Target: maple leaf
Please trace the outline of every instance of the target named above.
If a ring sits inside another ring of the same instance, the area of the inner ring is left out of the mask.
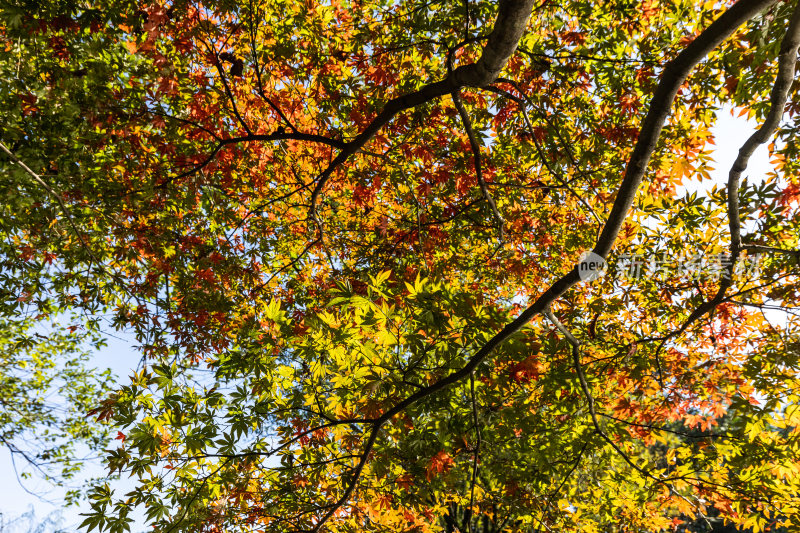
[[[440,451],[432,457],[426,469],[427,473],[427,480],[430,481],[435,477],[449,471],[454,466],[454,461],[449,454],[443,451]]]

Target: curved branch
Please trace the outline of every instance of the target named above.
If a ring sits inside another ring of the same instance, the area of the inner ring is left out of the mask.
[[[68,223],[82,247],[86,250],[90,257],[97,264],[99,268],[104,269],[103,264],[98,257],[96,257],[89,245],[88,241],[82,233],[78,230],[71,212],[61,196],[38,174],[29,167],[12,152],[4,143],[0,142],[0,149],[18,166],[27,174],[33,178],[45,191],[55,199],[67,219]]]
[[[798,51],[800,47],[800,3],[793,12],[789,26],[782,41],[779,56],[779,70],[770,94],[770,110],[763,124],[751,135],[740,149],[736,159],[730,170],[726,190],[730,233],[731,235],[729,264],[718,289],[714,296],[697,307],[675,333],[666,337],[659,346],[657,353],[659,353],[669,338],[680,336],[695,322],[714,309],[724,300],[726,292],[733,285],[733,274],[742,249],[741,236],[741,225],[739,209],[739,190],[741,174],[746,170],[750,158],[756,149],[771,138],[778,126],[783,115],[794,78],[794,74]],[[794,254],[790,250],[785,253]]]
[[[778,126],[785,110],[790,90],[793,82],[798,51],[800,47],[800,3],[793,12],[788,28],[782,41],[778,59],[779,65],[778,73],[770,94],[770,109],[767,117],[761,126],[744,144],[740,149],[737,157],[730,171],[727,188],[728,202],[729,225],[731,236],[731,251],[733,256],[738,256],[741,246],[741,225],[739,213],[739,190],[741,174],[746,170],[749,160],[753,153],[759,146],[764,144],[771,138]]]
[[[592,252],[604,258],[608,255],[619,233],[643,178],[664,124],[669,114],[673,102],[681,85],[695,66],[739,27],[766,8],[778,2],[776,0],[740,0],[725,12],[697,37],[673,60],[666,65],[654,94],[647,114],[644,120],[607,222]]]
[[[297,132],[286,132],[280,130],[269,134],[251,134],[219,140],[206,158],[192,168],[170,178],[157,185],[156,188],[163,188],[173,182],[195,174],[203,169],[213,161],[222,148],[229,145],[249,142],[264,141],[268,142],[286,140],[294,140],[319,143],[328,145],[335,148],[343,148],[347,143],[330,138],[321,135]],[[140,189],[133,192],[139,192],[145,189]]]
[[[310,532],[316,533],[330,518],[339,508],[347,502],[355,490],[358,480],[372,450],[383,423],[379,422],[374,424],[359,460],[351,475],[351,479],[341,497],[331,506],[329,510],[314,527]]]
[[[604,257],[609,253],[618,235],[640,185],[677,91],[693,67],[742,24],[779,0],[740,0],[717,19],[668,64],[658,85],[609,217],[594,248],[594,252]],[[546,311],[553,302],[579,281],[578,267],[575,266],[549,287],[528,307],[478,349],[462,368],[409,395],[376,419],[362,457],[346,487],[344,494],[331,508],[314,528],[315,533],[345,503],[353,493],[368,456],[383,425],[408,407],[466,378],[500,345],[525,326],[536,316]],[[348,145],[322,174],[312,197],[312,206],[333,170],[359,148],[398,112],[413,106],[412,101],[423,103],[460,87],[448,87],[464,79],[465,73],[471,73],[472,80],[485,80],[484,86],[494,79],[479,77],[479,72],[492,73],[489,68],[500,55],[497,49],[499,41],[507,44],[506,37],[497,35],[501,24],[515,30],[518,41],[524,28],[508,18],[514,13],[521,17],[517,4],[526,4],[529,12],[524,15],[525,23],[530,15],[531,1],[515,3],[508,0],[501,3],[497,25],[478,64],[460,67],[444,80],[427,86],[415,93],[390,101],[368,127]],[[637,466],[631,463],[634,468],[652,477]],[[514,42],[510,54],[517,47]]]
[[[664,480],[657,477],[635,464],[631,458],[611,439],[601,426],[598,419],[595,405],[595,401],[581,364],[580,357],[580,346],[581,344],[555,316],[548,307],[544,312],[548,320],[563,334],[570,344],[572,348],[572,361],[573,367],[577,375],[581,389],[586,399],[591,419],[596,433],[620,455],[624,460],[627,463],[644,477],[651,479],[661,484]]]
[[[207,51],[214,59],[214,65],[222,82],[226,96],[230,102],[234,114],[239,123],[248,135],[252,133],[252,132],[244,118],[239,111],[237,103],[228,83],[225,73],[217,52],[211,45],[207,43],[200,37],[196,37],[197,40],[203,44]]]
[[[535,149],[544,167],[552,177],[560,183],[559,187],[563,188],[573,195],[586,210],[598,222],[598,236],[602,222],[595,211],[587,201],[581,196],[569,185],[569,181],[560,176],[550,164],[546,157],[542,148],[534,135],[534,129],[527,112],[526,106],[530,101],[513,80],[502,80],[512,84],[522,94],[524,98],[520,98],[502,89],[492,86],[486,87],[485,89],[500,95],[513,101],[519,106],[524,122],[529,133]],[[573,160],[571,153],[567,152]]]
[[[458,67],[442,80],[431,83],[414,92],[390,100],[364,130],[349,142],[337,156],[319,176],[311,200],[311,218],[315,218],[316,207],[320,194],[334,171],[361,148],[382,128],[401,112],[419,106],[465,87],[483,87],[495,81],[511,56],[515,52],[533,10],[534,0],[501,0],[497,18],[493,29],[478,61],[471,64]]]
[[[243,142],[264,141],[291,140],[295,140],[320,143],[328,145],[335,148],[344,148],[347,144],[341,141],[320,135],[297,132],[287,132],[279,130],[270,134],[254,134],[243,136],[230,138],[220,141],[221,146]]]

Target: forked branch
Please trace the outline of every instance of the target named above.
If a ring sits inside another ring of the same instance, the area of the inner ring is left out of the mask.
[[[429,84],[414,92],[390,100],[364,130],[347,144],[337,156],[318,177],[316,186],[312,194],[311,203],[312,218],[315,217],[316,207],[321,193],[334,171],[365,145],[375,134],[401,112],[419,106],[465,87],[483,87],[494,82],[517,47],[533,10],[534,0],[501,0],[493,31],[489,35],[481,56],[477,62],[460,66],[451,72],[442,80]]]
[[[725,12],[700,34],[672,61],[667,64],[656,89],[608,219],[594,247],[594,252],[605,258],[610,252],[631,207],[677,92],[693,68],[736,29],[778,0],[741,0]],[[482,86],[492,82],[515,49],[530,15],[532,1],[516,2],[509,0],[501,3],[498,21],[481,58],[478,63],[460,67],[444,80],[427,86],[415,93],[390,101],[368,127],[344,149],[323,173],[312,198],[314,202],[334,169],[356,151],[398,112],[468,85],[464,79],[481,82],[476,86]],[[355,490],[367,458],[383,425],[408,407],[465,379],[499,346],[525,326],[536,316],[545,312],[553,302],[579,281],[577,265],[556,281],[519,315],[478,349],[462,368],[427,386],[416,391],[390,408],[374,421],[374,427],[364,448],[362,460],[346,484],[343,494],[314,527],[317,532],[339,508],[346,503]],[[515,36],[512,43],[509,35]]]

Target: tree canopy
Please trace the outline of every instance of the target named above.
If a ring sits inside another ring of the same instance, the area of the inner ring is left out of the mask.
[[[84,527],[123,532],[138,507],[157,532],[482,531],[673,531],[725,523],[756,531],[800,528],[800,334],[797,310],[800,245],[800,96],[795,76],[800,36],[800,7],[793,1],[485,1],[281,0],[37,2],[7,0],[0,5],[2,227],[3,316],[28,308],[42,316],[74,312],[87,333],[111,327],[134,334],[144,364],[88,413],[118,437],[106,456],[108,471],[130,477],[135,486],[125,494],[106,481],[94,485]],[[681,186],[691,180],[709,181],[714,143],[711,131],[720,109],[734,109],[758,122],[724,181],[693,192]],[[760,145],[768,145],[775,170],[766,176],[748,175],[748,160]]]

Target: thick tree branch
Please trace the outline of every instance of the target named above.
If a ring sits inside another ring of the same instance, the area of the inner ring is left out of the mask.
[[[639,187],[661,131],[677,92],[693,67],[742,24],[778,0],[741,0],[717,19],[678,55],[675,60],[668,63],[655,91],[650,108],[644,122],[608,219],[593,249],[595,253],[605,258],[613,246]],[[555,282],[515,319],[508,324],[473,355],[464,367],[401,401],[381,417],[385,421],[415,402],[467,377],[492,351],[524,326],[537,315],[543,312],[560,296],[580,280],[577,265]]]
[[[429,84],[414,92],[390,100],[366,128],[348,143],[345,147],[319,176],[311,200],[312,219],[316,217],[316,207],[320,194],[334,171],[368,142],[376,133],[393,119],[400,112],[419,106],[465,87],[483,87],[495,81],[511,56],[515,52],[532,12],[534,0],[501,0],[497,19],[479,60],[475,63],[458,67],[442,80]]]
[[[379,422],[374,424],[363,450],[359,460],[351,475],[351,479],[342,495],[330,508],[327,512],[314,527],[311,531],[313,533],[319,532],[322,527],[338,509],[348,501],[355,490],[359,478],[365,466],[383,424],[383,422]]]
[[[763,10],[777,2],[777,0],[740,0],[724,13],[696,38],[673,60],[666,65],[641,128],[609,217],[594,248],[593,252],[605,258],[609,253],[629,211],[645,173],[660,134],[678,90],[693,68],[740,26]]]
[[[738,256],[741,248],[741,225],[739,211],[739,190],[741,174],[746,170],[749,160],[756,149],[767,142],[771,138],[778,127],[785,110],[790,90],[793,83],[798,51],[800,47],[800,3],[793,12],[788,28],[782,41],[778,59],[779,65],[778,73],[770,95],[770,110],[764,122],[759,128],[744,144],[740,149],[737,157],[730,171],[727,188],[729,224],[731,236],[731,253],[734,257]]]
[[[640,185],[675,96],[693,67],[741,25],[778,0],[740,0],[716,20],[667,65],[656,90],[609,217],[594,248],[594,252],[604,257],[609,253],[618,235]],[[471,81],[482,81],[475,86],[481,87],[495,81],[489,74],[496,71],[497,60],[502,54],[498,51],[499,43],[504,43],[508,51],[507,60],[518,43],[509,44],[507,38],[510,33],[521,37],[524,24],[520,27],[514,16],[527,19],[533,2],[518,2],[527,6],[528,12],[523,15],[515,2],[506,1],[501,4],[497,25],[478,63],[460,67],[444,80],[427,86],[415,93],[390,101],[368,127],[345,148],[322,174],[312,197],[312,206],[334,169],[356,151],[397,113],[472,83],[462,83],[466,77]],[[546,311],[553,302],[579,281],[577,265],[551,285],[533,303],[478,349],[463,367],[434,383],[411,394],[375,419],[373,429],[365,446],[362,459],[347,484],[343,495],[322,518],[313,531],[318,531],[337,509],[346,503],[357,485],[359,476],[381,428],[385,423],[410,406],[466,378],[500,345],[525,326],[536,316]],[[632,467],[651,476],[629,461]],[[507,31],[497,29],[504,26]]]

